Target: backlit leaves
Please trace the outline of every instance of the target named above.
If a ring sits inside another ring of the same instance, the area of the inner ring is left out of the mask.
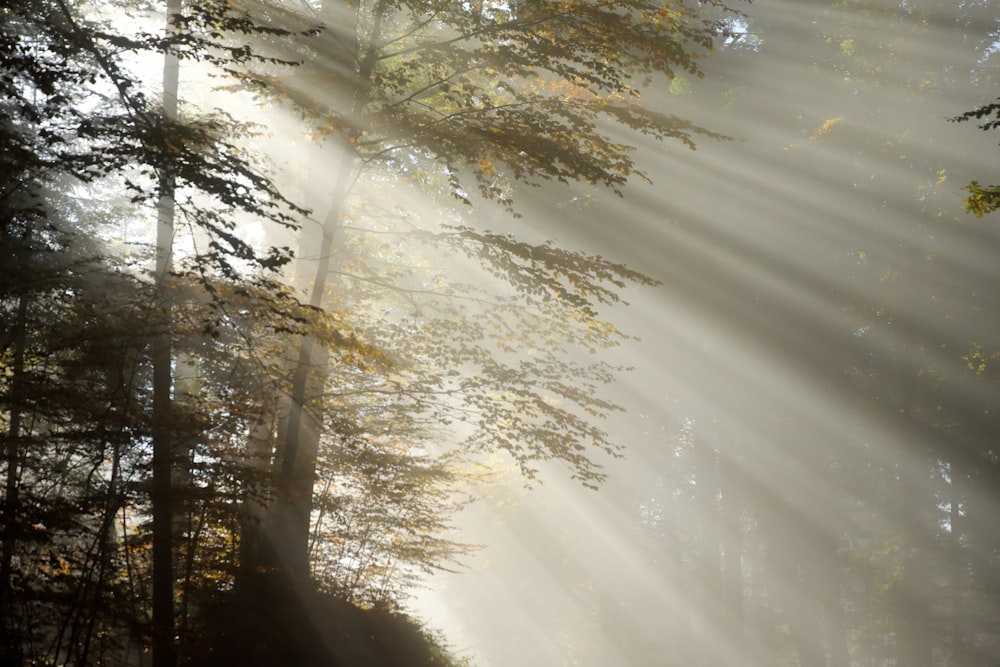
[[[1000,186],[983,186],[974,180],[965,189],[970,193],[964,200],[967,212],[973,213],[978,219],[1000,208]],[[952,122],[964,122],[975,119],[981,121],[978,126],[985,131],[1000,128],[1000,103],[994,102],[982,106],[949,119]]]

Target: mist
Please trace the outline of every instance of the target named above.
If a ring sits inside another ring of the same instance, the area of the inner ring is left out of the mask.
[[[28,0],[0,11],[0,34],[13,74],[0,78],[3,153],[0,390],[4,488],[0,558],[0,664],[14,664],[546,667],[986,667],[1000,663],[1000,231],[996,183],[1000,7],[994,0],[767,0],[720,2],[169,2],[168,6]]]
[[[965,184],[993,174],[998,138],[948,119],[993,99],[997,74],[996,3],[806,3],[758,1],[746,8],[745,35],[706,60],[707,76],[672,94],[664,82],[643,93],[654,107],[687,117],[733,138],[726,142],[700,141],[696,151],[635,140],[651,184],[633,183],[623,199],[600,195],[578,208],[558,206],[559,193],[534,193],[525,224],[538,224],[561,242],[618,259],[663,282],[628,293],[630,308],[614,310],[614,322],[639,340],[624,343],[616,359],[633,368],[614,384],[625,413],[612,419],[612,436],[625,447],[624,460],[607,463],[608,480],[597,494],[574,487],[553,471],[539,488],[479,505],[461,523],[485,547],[468,572],[438,580],[422,599],[464,649],[487,665],[987,665],[1000,657],[995,631],[998,485],[996,451],[998,385],[976,350],[997,331],[1000,228],[964,212]]]

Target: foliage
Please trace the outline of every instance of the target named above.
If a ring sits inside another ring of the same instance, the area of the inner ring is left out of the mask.
[[[276,592],[271,588],[268,597],[224,594],[207,606],[202,621],[205,633],[193,650],[190,665],[240,664],[255,667],[285,662],[306,667],[334,667],[341,664],[362,667],[468,667],[465,660],[452,656],[441,638],[405,614],[384,607],[360,608],[330,595],[296,592]]]
[[[223,651],[244,661],[274,659],[255,642],[273,637],[278,654],[329,663],[323,636],[310,630],[317,614],[338,622],[339,660],[362,664],[457,664],[425,631],[393,611],[423,573],[452,566],[473,547],[448,538],[449,519],[467,500],[456,492],[476,457],[504,451],[530,480],[544,460],[559,460],[587,487],[603,480],[598,457],[620,449],[595,422],[619,408],[599,394],[619,370],[589,357],[616,344],[624,335],[602,317],[628,287],[656,282],[616,262],[477,228],[468,209],[446,207],[449,196],[466,204],[492,202],[513,212],[516,185],[579,181],[619,192],[637,171],[630,146],[609,134],[605,124],[694,147],[693,138],[722,136],[642,104],[641,89],[657,76],[699,75],[698,60],[726,30],[720,3],[594,2],[520,4],[424,2],[329,3],[329,19],[346,10],[351,20],[320,30],[288,8],[219,1],[191,3],[166,33],[144,29],[149,8],[134,7],[137,29],[125,31],[101,7],[62,0],[28,0],[0,8],[0,232],[4,265],[0,280],[0,424],[5,428],[3,534],[0,593],[4,659],[14,662],[125,663],[151,642],[151,549],[168,543],[177,575],[171,584],[183,657],[210,662]],[[183,102],[179,119],[161,110],[158,96],[131,71],[129,62],[169,52],[191,66],[226,75],[232,90],[296,104],[315,137],[337,137],[349,151],[332,225],[348,233],[333,271],[338,289],[316,280],[317,303],[304,303],[286,275],[292,251],[269,240],[311,222],[309,209],[285,197],[249,149],[267,130],[225,111]],[[255,550],[266,549],[268,512],[289,485],[285,469],[307,490],[305,507],[317,588],[333,595],[263,586],[275,605],[262,617],[248,617],[245,594],[270,567]],[[171,248],[177,270],[151,280],[148,227],[158,201],[176,198],[179,215]],[[170,534],[149,525],[159,497],[150,488],[151,450],[157,441],[170,443]],[[430,196],[436,214],[419,220],[370,205],[392,183]],[[316,443],[303,468],[287,464],[297,443],[286,435],[297,409],[314,419]],[[355,645],[347,638],[363,630],[391,639],[392,646]],[[303,96],[319,77],[337,94],[321,103]],[[346,34],[358,49],[346,58],[336,42]],[[164,368],[171,374],[169,393],[153,389]],[[166,429],[155,405],[166,400],[171,418]],[[268,242],[247,240],[258,225]],[[166,365],[153,358],[169,342]]]
[[[347,219],[371,229],[375,218],[359,205],[390,180],[413,183],[472,205],[472,190],[484,200],[514,211],[514,185],[577,181],[607,186],[618,193],[635,170],[628,145],[610,137],[608,122],[657,139],[678,139],[693,148],[693,135],[720,136],[642,105],[639,90],[655,76],[672,76],[677,70],[698,74],[697,60],[729,28],[703,4],[633,2],[610,4],[592,2],[515,5],[387,2],[324,6],[318,18],[328,22],[328,32],[319,35],[301,70],[286,78],[265,70],[240,82],[266,105],[287,100],[317,128],[311,136],[327,138],[346,155],[341,159],[320,253],[324,257],[332,253],[332,240]],[[422,349],[439,357],[419,360],[419,369],[478,366],[475,377],[434,380],[435,392],[466,402],[468,421],[483,425],[468,442],[475,449],[506,449],[530,475],[532,459],[553,457],[565,461],[586,484],[598,480],[580,439],[602,450],[613,448],[573,410],[594,416],[614,408],[553,381],[560,371],[577,372],[597,385],[610,378],[605,369],[556,362],[552,352],[546,362],[515,368],[497,360],[484,343],[492,339],[508,350],[519,335],[490,336],[462,314],[460,321],[450,320],[455,345],[432,344]],[[412,216],[384,233],[403,240],[415,236],[460,250],[517,293],[506,305],[492,310],[495,330],[518,331],[510,322],[522,308],[546,323],[539,331],[557,330],[575,344],[613,340],[616,333],[596,318],[591,303],[610,303],[615,289],[646,278],[604,260],[455,227],[451,234],[431,219]],[[302,460],[297,425],[285,437],[286,466],[301,478],[312,475],[318,445],[310,443]],[[323,404],[309,402],[307,386],[313,364],[304,347],[291,402],[312,408],[314,421],[323,423]],[[346,275],[347,293],[332,298],[355,317],[364,317],[369,306],[358,299],[352,275]],[[329,290],[329,263],[322,261],[311,289],[317,306]],[[412,294],[412,289],[385,278],[383,265],[367,280]],[[591,328],[587,335],[572,333],[566,317]],[[454,299],[489,301],[480,296],[451,294]],[[300,513],[311,491],[299,489]],[[431,409],[448,411],[446,401],[433,401]],[[576,310],[556,304],[561,298]],[[392,353],[406,360],[407,350]],[[445,317],[426,331],[450,321]]]
[[[313,120],[317,136],[339,135],[366,164],[380,163],[398,171],[414,158],[427,170],[429,161],[447,175],[453,196],[469,203],[470,180],[482,196],[513,210],[512,183],[579,182],[605,185],[619,193],[631,175],[641,176],[629,154],[634,148],[613,138],[606,128],[609,122],[658,140],[676,139],[693,148],[695,135],[720,138],[717,133],[642,104],[641,90],[656,78],[684,73],[700,76],[699,58],[729,33],[729,23],[711,13],[735,14],[721,3],[657,2],[630,0],[626,2],[535,2],[531,3],[363,2],[354,8],[328,9],[329,30],[316,47],[325,57],[308,61],[292,81],[263,75],[252,80],[266,89],[262,99],[272,101],[281,93]],[[332,91],[318,101],[306,94],[323,88]],[[347,57],[337,43],[359,44]]]
[[[965,199],[966,210],[979,218],[1000,208],[1000,186],[983,186],[974,180],[965,187],[970,194]],[[1000,127],[1000,103],[991,103],[949,119],[953,122],[965,122],[973,119],[980,120],[994,116],[995,118],[980,123],[979,128],[986,131]]]
[[[575,509],[588,520],[563,534],[563,516],[531,529],[535,516],[519,518],[517,529],[581,542],[574,553],[581,562],[600,561],[590,519],[605,503],[632,508],[630,528],[629,572],[601,573],[601,592],[573,589],[597,609],[564,647],[563,664],[579,664],[572,650],[610,626],[604,645],[622,651],[617,663],[651,664],[667,654],[678,664],[922,664],[973,665],[996,653],[997,584],[996,473],[996,287],[997,231],[963,224],[953,182],[982,152],[982,143],[945,125],[951,104],[990,82],[996,67],[989,3],[859,1],[756,6],[745,26],[757,38],[755,50],[720,54],[716,100],[726,132],[748,140],[712,155],[705,163],[732,176],[732,206],[718,206],[719,184],[679,172],[661,200],[673,212],[672,197],[684,198],[683,216],[665,221],[656,261],[670,290],[668,303],[675,318],[708,316],[712,344],[703,347],[669,331],[647,351],[668,358],[666,374],[682,376],[633,440],[628,461],[614,468],[603,501]],[[948,67],[935,57],[911,59],[931,42],[948,47]],[[704,333],[702,321],[677,331]],[[542,630],[552,634],[562,617]]]

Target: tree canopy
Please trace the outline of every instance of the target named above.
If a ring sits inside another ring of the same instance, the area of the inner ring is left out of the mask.
[[[642,177],[619,130],[694,147],[694,138],[722,135],[642,103],[643,88],[680,72],[699,75],[699,59],[728,34],[731,11],[718,2],[326,2],[310,5],[221,1],[156,5],[29,0],[0,7],[3,274],[2,399],[4,491],[0,591],[5,662],[123,663],[151,648],[155,665],[206,662],[224,654],[263,664],[269,654],[247,650],[258,632],[272,639],[275,653],[322,665],[343,659],[457,664],[433,637],[400,616],[399,605],[420,573],[449,566],[470,549],[444,532],[484,458],[501,453],[530,480],[552,458],[588,487],[603,480],[598,456],[620,450],[597,423],[619,407],[599,393],[616,370],[595,356],[625,337],[604,316],[629,286],[656,282],[616,261],[484,228],[479,210],[516,211],[518,187],[577,182],[622,193],[630,176]],[[188,95],[177,68],[217,79],[229,98],[297,111],[297,143],[319,188],[287,197],[301,171],[284,174],[254,155],[268,118],[242,115],[211,96]],[[277,631],[318,622],[342,625],[333,648],[319,635],[280,638]],[[246,600],[272,600],[276,621],[267,626],[234,612]],[[431,202],[423,212],[379,205],[391,189]],[[381,650],[351,642],[358,623],[386,635]],[[161,90],[144,72],[153,59],[165,73]],[[289,270],[297,233],[300,263]]]

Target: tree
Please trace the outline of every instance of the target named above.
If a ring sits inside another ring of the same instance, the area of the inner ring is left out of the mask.
[[[358,207],[362,185],[378,186],[376,173],[391,173],[395,182],[423,182],[463,203],[494,202],[512,212],[517,184],[579,181],[620,191],[630,176],[641,176],[630,157],[631,147],[610,134],[609,124],[661,140],[676,139],[692,147],[694,136],[720,137],[690,122],[643,106],[639,90],[657,77],[699,73],[698,58],[728,31],[723,21],[707,9],[728,12],[720,3],[596,2],[517,4],[377,1],[346,5],[325,2],[317,17],[329,27],[313,46],[314,54],[293,77],[264,74],[243,82],[248,89],[263,85],[262,101],[273,101],[279,92],[311,119],[314,135],[324,137],[336,152],[331,200],[322,219],[322,240],[307,247],[318,248],[318,261],[308,293],[311,306],[330,304],[331,277],[344,274],[330,266],[335,240],[344,238],[344,221],[369,220]],[[496,427],[478,429],[476,447],[505,449],[529,472],[531,460],[550,457],[566,461],[586,483],[598,478],[574,440],[581,436],[604,448],[607,443],[574,415],[574,402],[585,410],[609,408],[554,383],[557,372],[569,370],[553,361],[517,369],[483,352],[484,331],[469,321],[452,347],[435,337],[457,324],[453,317],[425,326],[427,349],[443,368],[472,362],[480,371],[479,380],[447,388],[483,423],[491,419],[518,426],[529,422],[515,416],[518,409],[530,408],[542,421],[507,438]],[[626,281],[645,281],[640,275],[611,262],[458,225],[423,231],[423,240],[463,253],[509,286],[516,298],[493,312],[513,313],[519,300],[564,333],[568,324],[590,322],[610,340],[616,333],[598,320],[595,305],[619,298],[601,283],[622,287]],[[270,525],[281,532],[268,538],[282,552],[271,562],[302,578],[308,574],[308,525],[313,506],[313,483],[326,410],[316,399],[329,383],[321,351],[308,339],[303,342],[293,375],[290,414],[278,450],[281,481]],[[502,407],[491,394],[505,391],[524,392],[522,400]],[[360,308],[347,296],[332,296],[333,302],[355,314]],[[593,332],[576,340],[594,342]],[[319,100],[312,91],[327,91]]]
[[[157,209],[156,258],[153,276],[156,288],[157,302],[166,304],[161,333],[152,340],[151,357],[153,379],[152,392],[152,466],[151,492],[153,542],[152,565],[152,627],[153,667],[174,667],[177,662],[175,638],[173,543],[174,512],[173,477],[178,451],[171,434],[174,355],[172,351],[170,301],[168,276],[173,270],[176,177],[174,164],[168,163],[160,165]],[[179,74],[178,56],[168,47],[164,54],[162,118],[167,126],[177,123]],[[177,31],[182,8],[182,0],[169,0],[167,4],[165,33],[168,37]]]
[[[251,3],[168,3],[168,28],[122,30],[91,7],[58,0],[38,0],[3,9],[5,122],[4,236],[16,270],[0,295],[11,326],[4,331],[5,489],[0,579],[11,657],[84,664],[96,654],[126,658],[133,642],[152,643],[157,666],[177,662],[177,633],[199,647],[197,625],[256,565],[273,566],[297,584],[307,584],[311,557],[345,557],[320,569],[322,589],[391,608],[415,570],[445,565],[465,548],[440,536],[455,501],[450,486],[475,457],[503,451],[528,479],[553,458],[589,487],[603,479],[596,455],[618,450],[594,421],[618,408],[598,394],[616,369],[586,356],[615,344],[623,335],[602,317],[627,285],[653,282],[622,264],[478,226],[466,205],[513,211],[519,187],[578,182],[619,191],[637,172],[628,147],[609,127],[693,146],[694,137],[720,135],[640,104],[645,80],[698,70],[698,58],[726,33],[719,3],[473,3],[327,3],[321,10],[329,30],[314,36],[306,19],[278,6],[251,14]],[[305,114],[313,133],[337,148],[338,179],[325,203],[317,269],[304,304],[276,275],[291,254],[279,244],[254,244],[240,234],[249,219],[283,230],[307,219],[245,155],[249,126],[220,111],[202,112],[180,97],[173,73],[164,78],[163,103],[129,69],[129,58],[141,53],[162,55],[171,73],[176,61],[223,71],[263,101],[290,100]],[[27,281],[93,222],[103,240],[123,218],[133,228],[158,217],[155,253],[114,258],[113,241],[85,247],[88,262],[67,251],[47,284]],[[430,197],[435,215],[418,221],[408,210],[383,211],[369,194],[392,187]],[[271,556],[255,554],[252,504],[267,503]],[[18,614],[6,614],[32,567],[48,574]],[[112,190],[108,206],[64,207],[58,193],[86,197]],[[320,105],[302,95],[314,82],[333,82],[334,94]],[[14,637],[39,617],[63,619]],[[316,597],[307,596],[291,619],[306,618]],[[289,394],[287,415],[273,398]],[[441,274],[446,263],[470,273]],[[46,335],[26,336],[36,322]],[[94,282],[77,275],[86,263]],[[281,81],[298,59],[307,63]]]
[[[209,267],[231,279],[244,275],[249,285],[273,286],[264,273],[288,260],[282,249],[256,249],[233,234],[235,210],[278,224],[291,225],[288,210],[296,211],[250,163],[240,158],[224,137],[231,127],[222,116],[178,121],[175,104],[159,112],[118,57],[122,50],[169,51],[176,40],[187,57],[247,59],[254,55],[202,37],[200,29],[126,38],[107,31],[99,16],[90,21],[68,2],[40,0],[3,8],[4,95],[10,112],[3,125],[5,171],[3,232],[6,243],[4,304],[16,313],[10,339],[14,372],[6,388],[4,531],[2,600],[8,620],[16,553],[25,572],[32,567],[31,546],[20,547],[28,525],[64,528],[72,524],[78,492],[82,508],[94,505],[96,514],[81,519],[69,560],[59,556],[60,567],[82,573],[75,593],[87,600],[109,586],[114,514],[127,505],[136,510],[135,498],[122,493],[123,441],[111,435],[117,429],[132,429],[140,450],[149,431],[136,427],[127,405],[144,390],[130,380],[123,395],[120,377],[134,375],[127,365],[146,363],[126,353],[117,370],[95,351],[88,336],[122,334],[88,311],[102,303],[125,320],[138,306],[95,297],[93,279],[118,295],[150,296],[142,279],[118,275],[111,249],[79,240],[109,211],[99,207],[86,211],[72,201],[84,188],[95,203],[98,190],[112,180],[131,195],[130,214],[141,218],[144,204],[159,199],[160,222],[159,257],[153,274],[163,312],[170,313],[176,276],[173,269],[174,194],[187,187],[183,209],[187,223],[204,231],[208,251],[189,253],[183,267],[201,277],[202,287],[210,289]],[[174,663],[173,491],[171,478],[178,452],[170,432],[171,345],[178,332],[171,319],[147,310],[141,331],[152,344],[152,380],[153,402],[154,599],[153,632],[157,665]],[[54,652],[86,663],[100,604],[89,614],[76,602],[61,628],[48,621],[25,632],[55,635]],[[72,442],[60,465],[92,466],[89,476],[61,475],[60,492],[43,493],[52,472],[28,446],[44,436],[54,443]],[[39,331],[58,331],[59,324],[83,336],[76,344],[48,333],[29,344],[24,332],[35,322]],[[221,19],[222,6],[202,6],[198,18],[211,22]],[[79,309],[59,307],[60,291],[79,299]],[[251,32],[250,24],[238,21],[220,24],[238,33]],[[4,644],[16,657],[18,640],[7,631]],[[81,546],[94,531],[97,555]],[[191,190],[200,191],[210,202],[192,201]],[[51,514],[31,514],[48,503],[55,507]],[[145,348],[132,337],[124,349]],[[168,78],[167,101],[177,95]],[[114,462],[108,471],[102,462],[107,455]],[[30,542],[53,535],[45,530]]]
[[[4,179],[0,193],[0,235],[3,247],[0,298],[5,316],[0,350],[5,368],[2,386],[4,462],[3,545],[0,560],[0,607],[3,660],[19,664],[38,632],[60,622],[57,614],[33,616],[45,586],[27,575],[47,541],[77,520],[83,540],[94,527],[87,510],[103,511],[106,497],[79,472],[106,452],[114,419],[96,419],[88,393],[92,376],[68,368],[80,346],[65,334],[89,328],[73,319],[85,312],[99,282],[122,287],[111,264],[101,266],[102,243],[89,238],[97,228],[91,221],[78,225],[83,212],[73,199],[73,183],[93,177],[85,148],[68,136],[78,121],[73,105],[90,73],[87,59],[74,44],[65,42],[57,31],[41,29],[38,22],[53,18],[49,3],[29,2],[3,8],[0,40],[5,75],[0,76],[4,113],[1,135]],[[84,655],[92,634],[73,632],[67,642]],[[81,311],[66,302],[69,294],[78,297]]]

